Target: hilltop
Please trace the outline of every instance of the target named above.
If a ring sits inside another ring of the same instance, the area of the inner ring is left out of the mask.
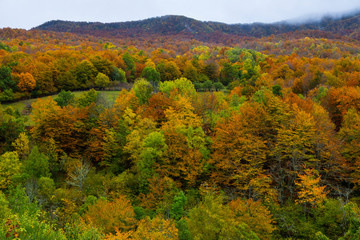
[[[36,30],[43,30],[59,32],[67,32],[79,34],[86,34],[98,36],[117,37],[131,37],[153,35],[187,35],[200,40],[206,39],[213,35],[245,37],[264,37],[274,35],[310,30],[315,31],[319,34],[324,34],[329,38],[336,38],[341,36],[345,36],[357,39],[359,38],[360,22],[360,13],[355,13],[339,18],[328,16],[324,17],[319,20],[307,21],[303,23],[293,23],[289,21],[285,21],[268,24],[263,23],[241,24],[229,24],[217,22],[205,21],[201,21],[183,16],[170,15],[142,20],[136,21],[110,23],[90,22],[80,22],[56,20],[50,21],[34,28]]]

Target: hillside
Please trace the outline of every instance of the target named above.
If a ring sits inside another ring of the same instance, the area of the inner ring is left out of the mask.
[[[0,239],[121,240],[159,239],[164,240],[276,239],[283,240],[295,239],[336,240],[360,239],[360,37],[359,32],[360,15],[339,16],[301,22],[295,20],[270,24],[229,24],[199,21],[181,16],[167,16],[138,21],[111,24],[79,22],[51,21],[31,30],[6,28],[0,29],[0,189]]]
[[[170,15],[161,17],[151,18],[144,20],[125,22],[111,23],[89,22],[77,22],[56,20],[47,22],[32,29],[62,32],[68,32],[80,34],[87,34],[99,36],[126,37],[131,37],[158,34],[163,35],[176,35],[181,34],[190,35],[195,38],[202,39],[214,34],[255,37],[262,37],[298,31],[315,30],[323,32],[327,32],[332,36],[336,34],[357,38],[358,34],[360,19],[360,14],[358,13],[338,19],[334,17],[324,17],[319,21],[315,21],[298,24],[284,21],[270,24],[259,23],[245,24],[228,24],[217,22],[213,22],[201,21],[181,16]]]

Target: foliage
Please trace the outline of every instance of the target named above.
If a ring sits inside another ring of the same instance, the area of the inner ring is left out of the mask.
[[[130,230],[134,228],[136,223],[135,214],[129,200],[127,200],[125,196],[120,196],[113,201],[103,200],[98,200],[96,204],[90,206],[84,217],[85,221],[90,224],[93,224],[99,228],[103,228],[105,233],[115,233],[116,228],[122,231],[126,231]]]
[[[15,152],[7,152],[0,156],[0,188],[3,189],[7,189],[11,183],[13,177],[21,173],[21,163],[19,159],[18,154]]]
[[[221,196],[216,196],[211,193],[206,195],[201,203],[190,211],[188,217],[188,223],[189,229],[194,239],[254,239],[259,239],[248,227],[247,225],[241,222],[237,222],[234,217],[230,208],[222,203],[223,201]]]
[[[189,97],[193,96],[195,93],[196,92],[194,87],[190,80],[189,80],[185,78],[181,78],[173,81],[167,81],[160,83],[159,91],[165,93],[169,95],[174,92],[175,92],[180,95],[184,96]]]
[[[75,95],[70,91],[66,91],[62,90],[54,100],[56,101],[59,106],[64,107],[68,105],[70,105],[74,104],[75,100]]]
[[[33,178],[38,179],[42,177],[49,177],[50,175],[49,168],[49,164],[48,157],[42,153],[40,153],[37,146],[35,146],[31,151],[27,159],[25,159],[23,166],[23,171],[26,177],[26,178],[33,179]]]
[[[296,26],[284,25],[269,25],[223,26],[217,23],[204,23],[176,16],[123,24],[129,28],[114,31],[119,25],[93,24],[55,21],[47,24],[60,31],[45,31],[0,28],[0,101],[4,103],[0,108],[0,203],[1,237],[28,239],[169,239],[358,239],[360,164],[360,100],[360,51],[357,16],[339,21],[324,19],[317,25]],[[118,89],[114,105],[94,89]],[[27,105],[24,110],[7,107],[11,106]],[[57,98],[39,98],[58,93]],[[89,90],[81,94],[68,91]],[[61,32],[69,28],[73,33]]]
[[[109,84],[111,83],[109,77],[104,74],[100,72],[101,73],[98,73],[95,79],[95,86],[101,89],[103,89],[111,85]]]
[[[148,102],[149,98],[150,98],[153,91],[153,88],[151,84],[146,80],[142,78],[141,79],[137,79],[134,84],[133,89],[137,98],[139,99],[140,104],[144,104]]]
[[[155,218],[151,219],[148,217],[143,219],[138,223],[138,227],[137,229],[132,236],[135,239],[162,239],[166,240],[171,239],[178,239],[178,230],[175,226],[175,224],[172,220],[168,219],[165,219],[160,216],[156,216]]]
[[[35,90],[36,85],[36,81],[33,76],[29,73],[22,73],[18,76],[19,80],[19,81],[17,85],[21,91],[26,92],[31,92],[34,88]]]

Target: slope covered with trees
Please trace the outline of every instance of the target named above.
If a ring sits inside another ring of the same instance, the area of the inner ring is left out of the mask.
[[[228,24],[217,22],[209,22],[197,20],[183,16],[171,15],[161,17],[151,18],[144,20],[126,22],[110,23],[88,22],[76,22],[56,20],[47,22],[33,29],[61,32],[67,32],[103,36],[105,35],[115,37],[128,36],[135,37],[147,35],[183,35],[202,40],[206,39],[214,34],[221,35],[226,35],[256,37],[261,37],[298,31],[317,30],[326,34],[335,33],[355,38],[358,38],[359,23],[360,19],[359,13],[354,13],[338,17],[326,16],[319,20],[310,20],[303,23],[294,23],[290,21],[285,21],[268,24],[259,23],[245,24]]]
[[[359,188],[360,74],[360,44],[349,36],[338,37],[341,33],[336,24],[351,22],[351,18],[340,20],[332,25],[333,31],[309,30],[277,34],[260,38],[221,35],[208,29],[206,24],[199,22],[199,28],[187,23],[194,31],[207,31],[212,38],[202,41],[194,39],[188,34],[172,34],[183,30],[174,23],[174,29],[166,34],[145,35],[140,37],[102,35],[102,28],[95,35],[38,30],[0,29],[0,36],[0,196],[0,237],[4,239],[224,239],[358,239],[360,230]],[[29,107],[30,115],[23,114],[6,105],[10,101],[48,95],[58,93],[57,98],[40,98]],[[114,103],[107,102],[97,90],[120,89],[127,81],[131,87],[120,91]],[[80,97],[75,97],[72,90],[84,90]],[[84,32],[93,25],[89,24],[83,27]],[[32,124],[24,124],[29,117]]]

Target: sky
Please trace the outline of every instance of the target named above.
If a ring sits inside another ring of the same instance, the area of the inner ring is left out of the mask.
[[[341,13],[360,9],[360,0],[0,0],[0,28],[8,27],[29,29],[51,20],[87,21],[88,22],[118,22],[138,20],[167,15],[181,15],[205,21],[214,21],[228,23],[250,23],[257,22],[270,23],[284,20],[295,19],[302,19],[317,16],[324,14]]]

